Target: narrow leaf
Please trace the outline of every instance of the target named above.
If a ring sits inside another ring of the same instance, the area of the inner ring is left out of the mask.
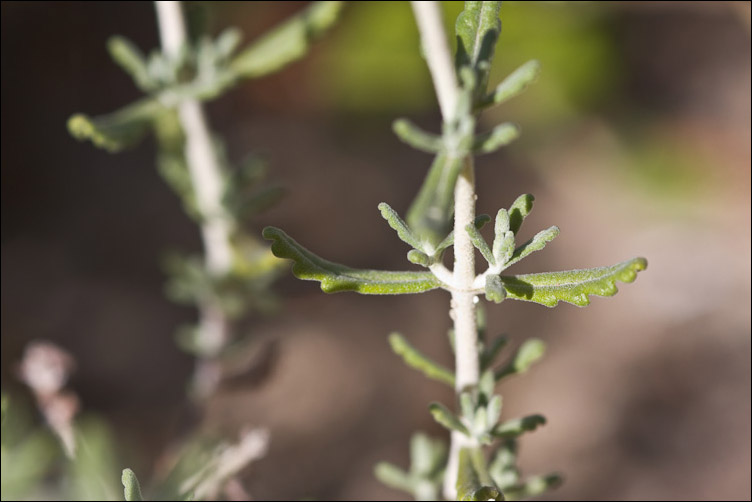
[[[534,237],[515,249],[510,259],[506,262],[505,267],[508,267],[517,262],[523,259],[532,253],[539,250],[543,249],[547,243],[551,241],[559,235],[559,229],[557,226],[553,226],[545,230],[538,232]]]
[[[397,333],[392,333],[389,337],[389,342],[393,351],[403,359],[406,364],[412,368],[422,372],[427,377],[445,383],[453,387],[456,379],[451,371],[430,359],[412,346],[404,337]]]
[[[454,199],[454,188],[463,164],[462,157],[452,156],[442,152],[436,156],[422,185],[418,194],[408,210],[406,219],[408,224],[419,237],[435,246],[450,232]]]
[[[421,242],[413,233],[406,224],[400,217],[397,212],[392,209],[387,203],[381,202],[378,206],[382,216],[388,223],[390,227],[396,231],[399,238],[412,247],[419,250],[423,247]]]
[[[519,134],[519,129],[516,125],[509,123],[504,123],[495,127],[490,131],[475,137],[472,148],[474,153],[479,154],[491,153],[508,144],[518,138]]]
[[[283,23],[239,53],[231,63],[230,68],[238,77],[257,78],[274,72],[292,62],[301,58],[307,51],[312,41],[333,25],[339,15],[344,2],[336,1],[321,1],[312,4],[299,14]]]
[[[263,238],[273,241],[272,248],[273,254],[279,258],[291,259],[295,262],[292,269],[294,275],[299,279],[320,281],[323,292],[330,293],[345,291],[352,291],[364,294],[405,294],[418,293],[441,287],[441,283],[429,272],[415,272],[409,271],[399,272],[355,269],[325,260],[304,248],[279,228],[267,227],[263,231]]]
[[[410,493],[413,491],[413,483],[410,475],[400,468],[388,462],[381,462],[376,465],[374,472],[375,477],[384,484],[394,489]]]
[[[490,265],[495,265],[496,261],[487,243],[473,224],[469,224],[465,227],[467,232],[473,245],[478,249],[486,260]]]
[[[545,350],[545,342],[538,339],[528,339],[519,348],[510,362],[498,371],[495,377],[496,381],[513,374],[520,374],[525,372],[536,362],[543,357]]]
[[[502,405],[502,396],[496,394],[490,401],[487,408],[487,416],[488,424],[492,426],[498,421],[501,415]]]
[[[157,115],[165,110],[156,99],[145,98],[110,114],[93,118],[80,114],[76,114],[69,118],[67,125],[70,134],[79,140],[90,140],[96,146],[112,152],[116,152],[135,145],[149,131],[152,121]]]
[[[393,130],[400,140],[418,150],[430,153],[438,153],[442,148],[443,144],[441,136],[435,135],[424,131],[407,119],[402,118],[397,120],[393,124]]]
[[[507,500],[512,501],[528,499],[542,494],[561,485],[563,479],[561,475],[555,473],[542,476],[536,476],[528,478],[525,482],[508,487],[504,491]]]
[[[434,402],[429,405],[429,409],[434,419],[441,425],[450,430],[455,430],[469,436],[470,434],[468,430],[453,413],[442,404]]]
[[[588,295],[611,296],[617,293],[616,281],[631,282],[635,280],[638,271],[646,270],[647,262],[644,258],[634,258],[609,267],[511,276],[500,276],[508,298],[538,303],[550,307],[555,307],[560,300],[579,306],[587,306],[590,302]]]
[[[518,419],[510,420],[498,425],[494,428],[492,433],[495,437],[507,439],[508,438],[515,438],[528,431],[533,431],[540,426],[545,425],[546,419],[541,415],[535,414]]]
[[[519,483],[520,477],[517,465],[517,441],[514,439],[504,439],[495,453],[492,461],[489,466],[489,473],[496,484],[506,495],[506,488]]]
[[[482,449],[478,448],[461,448],[459,455],[459,462],[458,477],[456,485],[458,501],[473,501],[504,500],[504,496],[501,494],[488,473]]]
[[[479,109],[500,104],[519,94],[532,82],[536,79],[540,72],[540,66],[539,62],[535,60],[531,60],[522,65],[509,75],[497,86],[493,92],[486,96],[479,105]]]
[[[107,48],[113,60],[127,73],[132,77],[137,87],[142,90],[147,92],[154,89],[155,83],[149,74],[145,58],[138,48],[129,40],[120,36],[112,36],[107,42]]]
[[[516,235],[520,228],[524,219],[528,216],[532,209],[534,200],[533,196],[529,194],[523,194],[516,199],[508,211],[509,217],[509,229]]]
[[[142,501],[143,497],[141,492],[140,485],[134,472],[131,469],[127,468],[122,471],[122,483],[124,487],[124,497],[126,501]]]

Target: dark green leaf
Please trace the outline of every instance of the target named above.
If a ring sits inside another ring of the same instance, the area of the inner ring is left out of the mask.
[[[355,269],[324,260],[301,246],[283,231],[273,227],[266,227],[263,231],[264,238],[273,241],[272,251],[276,257],[294,260],[293,274],[300,279],[320,281],[323,292],[331,293],[345,291],[352,291],[364,294],[402,294],[419,293],[440,287],[441,283],[429,272],[415,272],[409,271],[399,272]]]
[[[631,282],[635,280],[638,271],[644,270],[647,266],[647,261],[643,258],[634,258],[609,267],[511,276],[500,276],[508,298],[538,303],[553,308],[560,300],[579,306],[587,306],[590,302],[588,295],[611,296],[617,293],[616,281]]]

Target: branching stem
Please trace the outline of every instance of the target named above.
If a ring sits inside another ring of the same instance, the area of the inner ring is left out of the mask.
[[[224,184],[220,165],[216,154],[206,116],[199,101],[192,99],[187,99],[180,102],[178,109],[181,124],[185,134],[185,155],[198,208],[202,216],[201,233],[205,251],[205,261],[207,269],[212,275],[220,277],[228,273],[232,267],[231,222],[221,203]],[[220,369],[214,358],[229,341],[229,321],[216,300],[208,298],[199,305],[200,315],[198,340],[202,354],[207,355],[198,361],[194,379],[194,390],[199,398],[209,396],[218,384]],[[179,1],[155,1],[162,47],[166,54],[176,58],[188,41],[184,22]]]

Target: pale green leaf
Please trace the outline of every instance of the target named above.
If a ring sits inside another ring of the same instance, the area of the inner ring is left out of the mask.
[[[480,367],[481,371],[484,371],[493,364],[494,360],[508,341],[508,338],[504,336],[497,336],[490,345],[485,347],[480,356]]]
[[[312,41],[333,25],[340,13],[343,3],[338,1],[315,2],[299,14],[286,21],[239,53],[231,62],[230,68],[238,77],[257,78],[274,72],[292,62],[301,58],[307,51]]]
[[[515,70],[509,75],[495,88],[493,92],[486,96],[477,107],[482,108],[500,104],[508,100],[522,92],[528,85],[536,79],[540,72],[540,64],[535,59],[527,62]]]
[[[540,426],[545,425],[546,419],[541,415],[536,414],[512,420],[507,421],[498,425],[493,429],[492,433],[495,437],[502,438],[514,438],[519,436],[525,432],[533,431]]]
[[[406,220],[410,227],[419,237],[435,246],[448,234],[451,228],[455,185],[463,164],[462,157],[450,155],[441,151],[435,158],[423,183],[418,194],[408,210]]]
[[[536,251],[543,249],[547,243],[551,241],[559,235],[559,229],[556,225],[541,231],[532,238],[516,249],[514,251],[510,259],[505,264],[505,268],[514,264]]]
[[[409,271],[399,272],[355,269],[325,260],[317,256],[300,245],[279,228],[267,227],[263,231],[264,238],[273,241],[272,252],[279,258],[292,259],[294,263],[292,270],[294,275],[300,279],[320,281],[323,292],[331,293],[345,291],[352,291],[364,294],[405,294],[418,293],[441,287],[441,283],[429,272],[417,272]]]
[[[511,361],[497,372],[495,377],[496,381],[513,374],[520,374],[525,372],[536,362],[544,356],[546,344],[541,340],[533,338],[525,341],[516,352]]]
[[[403,359],[405,363],[412,368],[422,372],[427,377],[445,383],[453,388],[455,381],[454,374],[448,369],[433,361],[416,349],[403,337],[397,333],[392,333],[389,337],[389,342],[393,351]]]
[[[150,129],[152,122],[158,114],[162,113],[165,109],[157,100],[150,98],[145,98],[108,115],[91,118],[83,114],[76,114],[69,118],[67,125],[70,134],[79,140],[90,140],[96,146],[112,152],[116,152],[135,145]]]
[[[496,261],[487,243],[477,229],[474,224],[468,224],[465,229],[468,234],[473,245],[475,247],[480,251],[483,256],[490,265],[495,265]]]
[[[148,92],[154,90],[156,83],[149,74],[145,57],[135,45],[129,40],[120,36],[112,36],[107,42],[107,48],[113,60],[125,71],[132,77],[137,87],[142,90]]]
[[[454,231],[451,231],[441,243],[436,247],[435,256],[439,255],[446,249],[454,244]],[[481,230],[491,219],[489,215],[485,214],[477,215],[474,220],[474,224],[476,229]]]
[[[587,306],[590,302],[588,295],[611,296],[617,293],[616,281],[631,282],[635,280],[638,271],[646,270],[647,262],[644,258],[634,258],[612,266],[577,270],[510,276],[500,276],[508,298],[538,303],[553,308],[560,300],[579,306]]]
[[[468,430],[456,416],[442,404],[434,402],[429,405],[429,409],[434,419],[441,425],[450,430],[455,430],[466,435],[470,434]]]
[[[486,275],[485,293],[486,299],[495,303],[500,303],[504,300],[506,296],[506,292],[503,287],[500,277],[497,275]]]
[[[375,477],[381,482],[391,488],[409,493],[412,493],[413,489],[413,481],[409,474],[402,469],[388,462],[381,462],[376,465],[374,472]]]
[[[443,148],[443,141],[441,136],[435,135],[424,131],[414,124],[405,118],[397,119],[393,124],[393,130],[400,140],[418,150],[430,153],[437,153]]]
[[[143,498],[138,480],[134,472],[131,469],[127,468],[122,470],[122,483],[124,487],[124,497],[126,501],[142,501]]]
[[[494,54],[496,42],[501,30],[501,23],[499,16],[501,1],[468,1],[456,21],[455,28],[457,40],[456,67],[461,68],[465,66],[471,66],[477,74],[477,85],[474,93],[477,100],[485,94],[490,66]]]
[[[508,212],[509,216],[509,228],[516,236],[524,220],[530,213],[533,207],[534,197],[530,194],[522,194],[513,203]]]
[[[563,479],[561,475],[555,473],[542,476],[538,476],[530,477],[522,483],[510,486],[504,489],[505,499],[511,501],[524,500],[538,496],[561,485]]]
[[[479,154],[491,153],[497,150],[503,146],[507,145],[519,137],[519,129],[516,125],[509,123],[504,123],[494,127],[491,131],[479,135],[475,137],[472,148],[474,153]]]
[[[421,250],[423,246],[419,239],[416,237],[407,225],[398,214],[386,202],[381,202],[378,206],[382,216],[388,223],[390,227],[396,231],[399,239],[416,249]]]

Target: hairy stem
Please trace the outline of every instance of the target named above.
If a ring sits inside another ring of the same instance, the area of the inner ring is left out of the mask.
[[[185,155],[199,211],[202,216],[201,233],[205,251],[205,264],[210,274],[219,277],[228,273],[232,267],[231,222],[221,203],[224,183],[220,166],[212,141],[211,133],[201,103],[193,99],[187,99],[180,102],[177,109],[185,136]],[[229,341],[229,321],[215,299],[209,297],[199,305],[200,314],[198,340],[203,357],[198,360],[193,383],[197,397],[202,398],[211,395],[219,381],[220,369],[215,357]],[[179,1],[155,1],[162,48],[168,56],[177,57],[180,51],[188,42],[185,26]]]
[[[477,330],[475,312],[475,295],[472,291],[475,276],[474,248],[466,229],[467,225],[472,225],[475,217],[475,190],[473,158],[469,155],[464,161],[463,169],[455,187],[454,253],[455,257],[454,270],[451,314],[454,321],[455,337],[455,388],[458,395],[463,391],[477,386],[479,379],[479,358],[477,348]],[[459,94],[456,76],[449,50],[438,2],[414,2],[412,4],[420,32],[424,52],[434,83],[445,124],[454,121]],[[449,458],[445,474],[443,491],[445,499],[456,500],[457,494],[456,485],[459,462],[459,453],[462,447],[475,446],[468,437],[456,431],[452,433]]]

